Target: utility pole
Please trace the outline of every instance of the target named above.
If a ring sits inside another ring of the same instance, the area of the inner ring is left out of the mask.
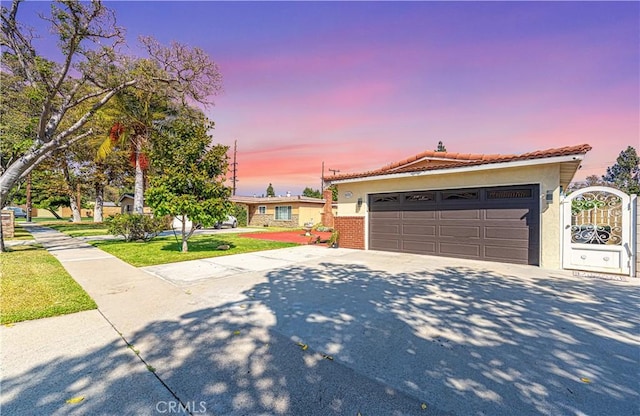
[[[232,173],[232,195],[236,196],[236,184],[238,180],[237,177],[237,140],[234,140],[234,150],[233,154]]]
[[[27,176],[26,193],[26,206],[27,216],[26,220],[27,222],[31,222],[32,218],[32,199],[31,184],[32,186],[31,178],[31,174],[30,172]]]
[[[321,190],[321,196],[324,190],[324,161],[322,161],[322,165],[321,182],[321,187],[320,192]]]

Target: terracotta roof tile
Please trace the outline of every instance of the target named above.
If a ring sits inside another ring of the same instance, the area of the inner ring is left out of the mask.
[[[364,178],[364,177],[434,170],[440,170],[466,166],[475,166],[484,164],[501,163],[516,161],[532,160],[536,159],[572,155],[584,154],[592,149],[591,145],[585,144],[570,146],[535,151],[518,155],[512,154],[503,155],[499,154],[492,154],[488,155],[478,154],[464,154],[445,152],[426,151],[392,164],[387,165],[379,169],[365,172],[337,175],[324,178],[329,181],[345,179]],[[449,159],[450,163],[441,163],[435,165],[425,166],[412,166],[411,163],[427,157],[436,157],[442,162],[442,159]]]

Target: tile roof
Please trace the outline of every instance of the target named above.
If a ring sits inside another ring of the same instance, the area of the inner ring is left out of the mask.
[[[325,200],[320,198],[307,197],[305,196],[299,195],[297,196],[287,196],[265,197],[243,196],[231,196],[230,199],[232,202],[250,204],[282,203],[285,202],[304,202],[311,203],[324,204]]]
[[[460,167],[509,162],[530,160],[563,156],[585,154],[593,148],[587,144],[580,145],[570,146],[535,151],[518,155],[510,154],[505,155],[501,154],[466,154],[447,152],[426,151],[375,170],[358,173],[350,173],[326,177],[325,181],[332,181],[346,179],[365,178],[365,177],[433,170],[440,170]],[[424,159],[438,160],[438,163],[430,166],[412,166],[413,163]]]

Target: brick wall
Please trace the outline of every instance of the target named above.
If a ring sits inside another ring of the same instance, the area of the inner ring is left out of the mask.
[[[299,217],[297,214],[293,214],[291,220],[287,221],[283,220],[275,220],[274,215],[270,214],[262,214],[254,213],[250,218],[249,226],[271,226],[296,228],[299,227]]]
[[[1,224],[3,236],[7,238],[14,237],[15,229],[14,230],[15,223],[14,216],[14,212],[9,210],[1,211],[0,217],[1,219]]]
[[[344,248],[365,249],[365,244],[364,237],[365,233],[364,226],[364,217],[338,217],[340,216],[334,218],[335,222],[334,228],[339,231],[339,246]]]
[[[335,223],[334,216],[332,210],[332,202],[333,194],[331,189],[327,189],[323,192],[323,196],[325,203],[323,207],[323,211],[321,215],[322,221],[322,225],[326,227],[334,227]]]

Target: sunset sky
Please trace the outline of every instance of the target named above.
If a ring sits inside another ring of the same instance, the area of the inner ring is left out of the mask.
[[[575,180],[603,172],[628,145],[640,148],[640,4],[636,2],[401,2],[106,2],[117,13],[119,25],[125,26],[133,54],[138,35],[153,35],[165,44],[173,40],[205,49],[220,67],[224,78],[224,93],[215,99],[215,106],[205,111],[216,124],[214,140],[229,146],[238,140],[238,195],[262,194],[271,181],[277,194],[300,193],[305,186],[320,188],[321,164],[344,173],[373,169],[435,147],[440,139],[449,151],[467,153],[518,153],[584,143],[593,146]]]

